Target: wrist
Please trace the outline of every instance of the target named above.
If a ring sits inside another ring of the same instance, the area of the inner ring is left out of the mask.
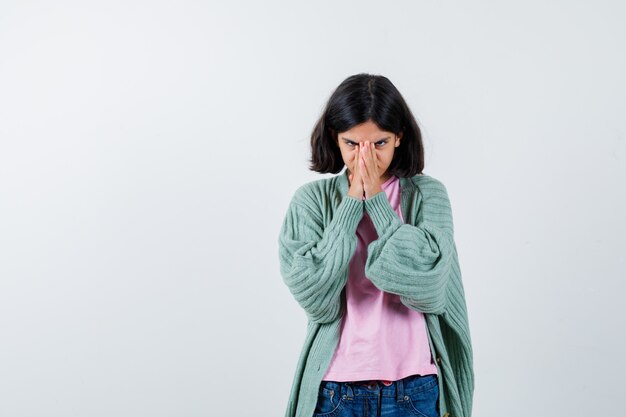
[[[383,192],[383,190],[379,185],[379,187],[372,189],[374,190],[369,190],[367,194],[366,193],[366,198],[371,198],[381,192]]]
[[[356,199],[363,199],[364,196],[363,193],[361,193],[350,191],[347,195]]]

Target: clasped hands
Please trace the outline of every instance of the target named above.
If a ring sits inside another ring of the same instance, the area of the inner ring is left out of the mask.
[[[356,145],[349,175],[350,187],[348,195],[362,200],[363,196],[367,199],[382,191],[380,180],[381,174],[379,168],[379,162],[374,143],[366,141]]]

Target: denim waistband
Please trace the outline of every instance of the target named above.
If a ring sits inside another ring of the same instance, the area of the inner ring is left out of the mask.
[[[430,374],[426,375],[412,375],[396,381],[391,381],[391,385],[385,385],[382,380],[341,382],[335,381],[321,381],[320,388],[334,391],[343,397],[350,398],[357,396],[372,396],[395,397],[401,400],[405,395],[409,395],[417,392],[427,390],[438,384],[437,374]]]

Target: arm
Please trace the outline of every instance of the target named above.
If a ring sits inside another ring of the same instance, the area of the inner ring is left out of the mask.
[[[285,283],[312,322],[323,323],[330,322],[341,316],[341,294],[346,282],[349,263],[357,246],[356,229],[362,217],[364,208],[362,200],[346,195],[337,208],[330,223],[324,228],[320,215],[309,208],[311,206],[299,200],[296,195],[292,200],[285,216],[279,235],[279,258],[281,274]]]
[[[384,192],[380,192],[365,200],[365,207],[378,233],[378,239],[369,244],[365,272],[366,276],[381,290],[399,295],[404,304],[424,313],[441,314],[446,310],[448,284],[451,276],[455,251],[451,208],[445,187],[439,181],[433,180],[425,190],[420,189],[417,201],[419,211],[415,225],[403,223],[391,206]]]

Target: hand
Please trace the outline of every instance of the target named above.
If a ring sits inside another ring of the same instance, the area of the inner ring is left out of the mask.
[[[350,184],[350,188],[348,194],[349,195],[360,200],[363,199],[364,195],[363,181],[362,181],[359,164],[359,156],[360,154],[359,145],[358,143],[354,152],[349,177]]]
[[[373,143],[366,141],[364,147],[359,153],[359,169],[360,176],[363,182],[363,188],[365,192],[365,198],[367,199],[382,191],[380,180],[379,162],[377,154]]]

